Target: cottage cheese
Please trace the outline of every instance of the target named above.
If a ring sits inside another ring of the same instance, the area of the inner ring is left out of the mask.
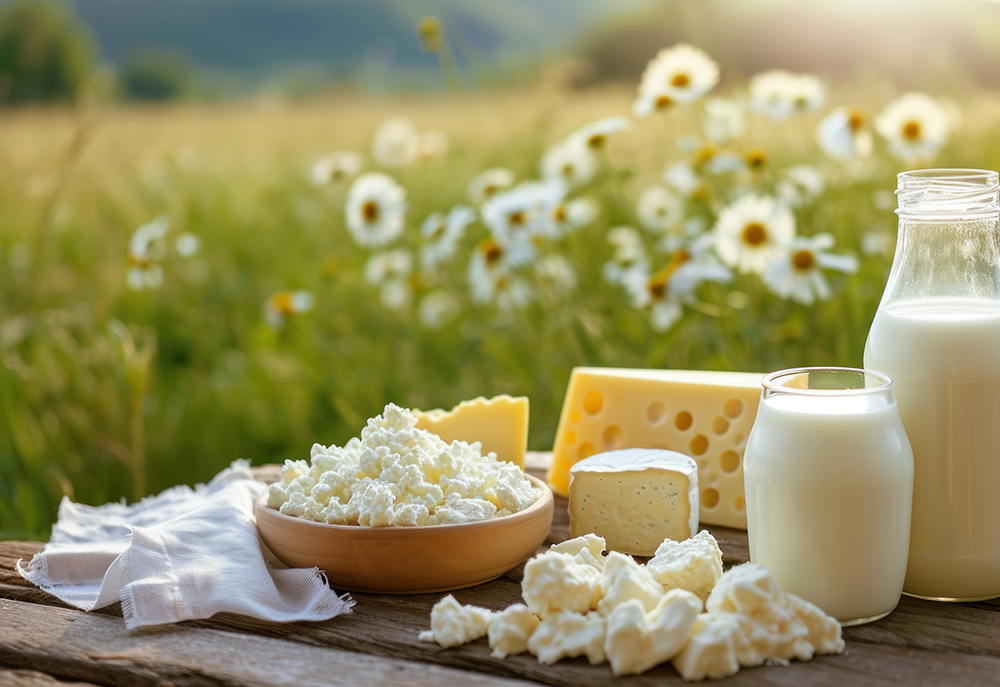
[[[523,604],[513,604],[495,616],[490,623],[488,631],[489,646],[492,650],[491,655],[496,658],[504,658],[509,655],[521,654],[528,650],[528,641],[539,625],[539,619]]]
[[[438,602],[431,610],[431,630],[422,632],[419,636],[420,641],[435,642],[445,648],[458,646],[486,635],[489,627],[496,614],[490,610],[468,605],[460,605],[452,595],[448,595]]]
[[[655,555],[646,565],[647,569],[657,581],[667,589],[684,589],[695,594],[705,602],[723,573],[722,554],[717,542],[713,536],[705,530],[684,541],[664,540],[656,550]]]
[[[344,447],[313,445],[310,461],[286,461],[278,481],[269,488],[269,506],[285,514],[332,524],[354,524],[374,527],[455,524],[487,520],[521,511],[535,502],[539,494],[516,465],[497,460],[495,453],[482,454],[479,442],[454,441],[449,444],[430,432],[416,428],[417,420],[409,410],[388,403],[382,415],[368,421],[359,438],[350,439]]]
[[[647,612],[639,600],[632,599],[616,607],[607,618],[606,625],[605,653],[615,675],[639,674],[674,657],[687,642],[689,634],[702,608],[702,602],[695,594],[682,590],[673,590],[661,598],[655,607]]]

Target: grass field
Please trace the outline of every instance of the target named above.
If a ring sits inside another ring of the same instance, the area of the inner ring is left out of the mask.
[[[823,364],[860,365],[864,341],[889,269],[896,218],[875,192],[893,191],[901,164],[879,143],[865,163],[847,164],[825,158],[816,145],[816,124],[835,104],[859,102],[874,115],[895,94],[872,86],[834,93],[825,109],[776,122],[751,114],[746,132],[729,147],[743,155],[758,147],[767,159],[755,171],[716,176],[684,208],[710,231],[722,207],[742,192],[773,193],[788,167],[805,163],[816,167],[826,180],[821,195],[794,209],[798,235],[833,234],[837,253],[859,257],[856,274],[828,273],[832,298],[809,306],[776,296],[754,275],[735,274],[729,284],[704,282],[668,331],[655,331],[647,313],[601,275],[613,252],[606,235],[614,225],[636,225],[635,201],[669,164],[706,154],[683,143],[700,129],[690,108],[644,119],[611,139],[592,181],[572,192],[597,201],[594,221],[540,248],[542,254],[563,256],[575,272],[575,285],[526,271],[530,303],[508,309],[472,301],[465,268],[487,230],[479,220],[468,229],[452,266],[405,282],[411,305],[389,309],[363,273],[373,251],[355,246],[344,224],[345,185],[314,186],[309,180],[312,162],[333,150],[361,151],[366,172],[376,169],[369,150],[376,127],[389,117],[406,116],[421,130],[442,130],[451,143],[443,158],[386,171],[407,190],[407,228],[393,246],[416,250],[424,217],[466,202],[467,181],[489,166],[510,167],[520,180],[538,176],[538,161],[547,148],[587,122],[630,112],[634,88],[571,92],[546,83],[534,90],[367,100],[347,95],[304,104],[260,103],[219,106],[7,111],[0,119],[0,537],[46,537],[62,495],[87,503],[139,497],[178,483],[204,481],[237,457],[263,463],[306,457],[312,442],[343,444],[389,401],[412,407],[449,407],[468,397],[509,393],[531,397],[531,448],[550,448],[569,371],[575,365],[760,370]],[[933,162],[939,166],[999,167],[996,99],[983,93],[961,100],[962,123]],[[161,287],[136,291],[127,287],[130,239],[136,228],[162,215],[170,221]],[[274,327],[263,312],[269,297],[285,290],[311,291],[316,306]],[[435,329],[420,323],[419,303],[432,290],[457,297],[458,315]],[[187,232],[201,239],[197,255],[183,256],[174,249],[174,239]],[[653,247],[660,238],[642,232],[655,271],[671,260]]]

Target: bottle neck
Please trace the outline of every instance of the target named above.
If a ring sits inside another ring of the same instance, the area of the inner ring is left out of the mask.
[[[934,298],[992,300],[1000,301],[1000,216],[994,212],[977,214],[966,218],[943,217],[935,213],[901,212],[896,250],[881,308],[896,301]]]

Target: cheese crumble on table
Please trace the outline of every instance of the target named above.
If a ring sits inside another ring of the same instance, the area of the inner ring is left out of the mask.
[[[389,403],[379,417],[369,419],[359,438],[353,438],[342,447],[314,444],[310,462],[286,460],[278,481],[270,486],[268,505],[282,513],[322,523],[378,527],[459,524],[488,520],[524,510],[536,501],[540,494],[516,465],[498,460],[494,452],[483,455],[480,442],[454,441],[447,443],[431,432],[416,428],[417,418],[408,410]]]

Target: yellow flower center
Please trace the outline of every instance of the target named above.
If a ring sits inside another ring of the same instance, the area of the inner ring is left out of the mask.
[[[859,132],[866,122],[866,118],[863,112],[856,108],[851,108],[848,112],[847,124],[852,131]]]
[[[270,303],[271,309],[276,313],[282,316],[286,316],[291,315],[294,311],[292,300],[292,293],[285,291],[274,294],[271,298]]]
[[[802,95],[797,96],[793,102],[796,109],[801,110],[805,109],[809,103],[808,98]]]
[[[921,125],[919,121],[912,120],[905,123],[901,130],[903,137],[911,141],[915,141],[920,139],[922,131]]]
[[[813,268],[816,263],[815,256],[812,251],[804,249],[796,251],[792,256],[791,260],[794,267],[798,270],[803,271],[807,271]]]
[[[767,156],[765,151],[759,148],[753,148],[748,150],[745,156],[746,163],[749,168],[755,170],[761,169],[765,164],[767,160]]]
[[[518,227],[523,226],[526,222],[526,217],[524,211],[517,211],[509,214],[508,217],[508,224],[512,227]]]
[[[442,46],[444,33],[442,25],[439,19],[433,16],[425,16],[418,21],[417,30],[422,46],[427,52],[437,52]]]
[[[718,152],[714,146],[710,145],[704,145],[699,148],[695,156],[694,163],[695,166],[700,166],[710,161]]]
[[[676,88],[683,88],[687,87],[690,83],[690,77],[685,73],[676,73],[671,80],[671,85]]]
[[[492,239],[488,238],[481,241],[478,247],[483,255],[487,265],[491,266],[497,263],[501,258],[503,254],[503,249]]]
[[[665,109],[671,106],[674,102],[669,96],[665,95],[659,95],[655,100],[654,104],[657,109]]]
[[[340,181],[344,176],[344,170],[339,167],[333,167],[330,172],[330,181]]]
[[[555,221],[560,222],[564,222],[567,217],[565,206],[559,204],[553,211],[552,216]]]
[[[590,148],[595,149],[600,149],[605,145],[607,138],[604,134],[593,134],[588,138],[587,143]]]
[[[139,268],[145,270],[151,266],[151,261],[147,258],[138,257],[133,255],[129,255],[128,262],[131,265]]]
[[[767,242],[767,230],[765,226],[758,222],[751,222],[745,226],[742,233],[742,237],[745,244],[752,247],[757,247]]]
[[[564,177],[570,177],[573,175],[575,168],[573,164],[568,162],[564,163],[561,169],[561,172]]]
[[[668,268],[654,275],[647,283],[647,289],[652,300],[662,300],[666,295],[668,291],[668,285],[669,275]]]
[[[494,184],[488,184],[482,189],[483,196],[487,198],[492,196],[498,190],[498,186]]]
[[[363,204],[361,209],[362,215],[367,222],[372,223],[378,219],[379,215],[379,207],[376,202],[369,200]]]

